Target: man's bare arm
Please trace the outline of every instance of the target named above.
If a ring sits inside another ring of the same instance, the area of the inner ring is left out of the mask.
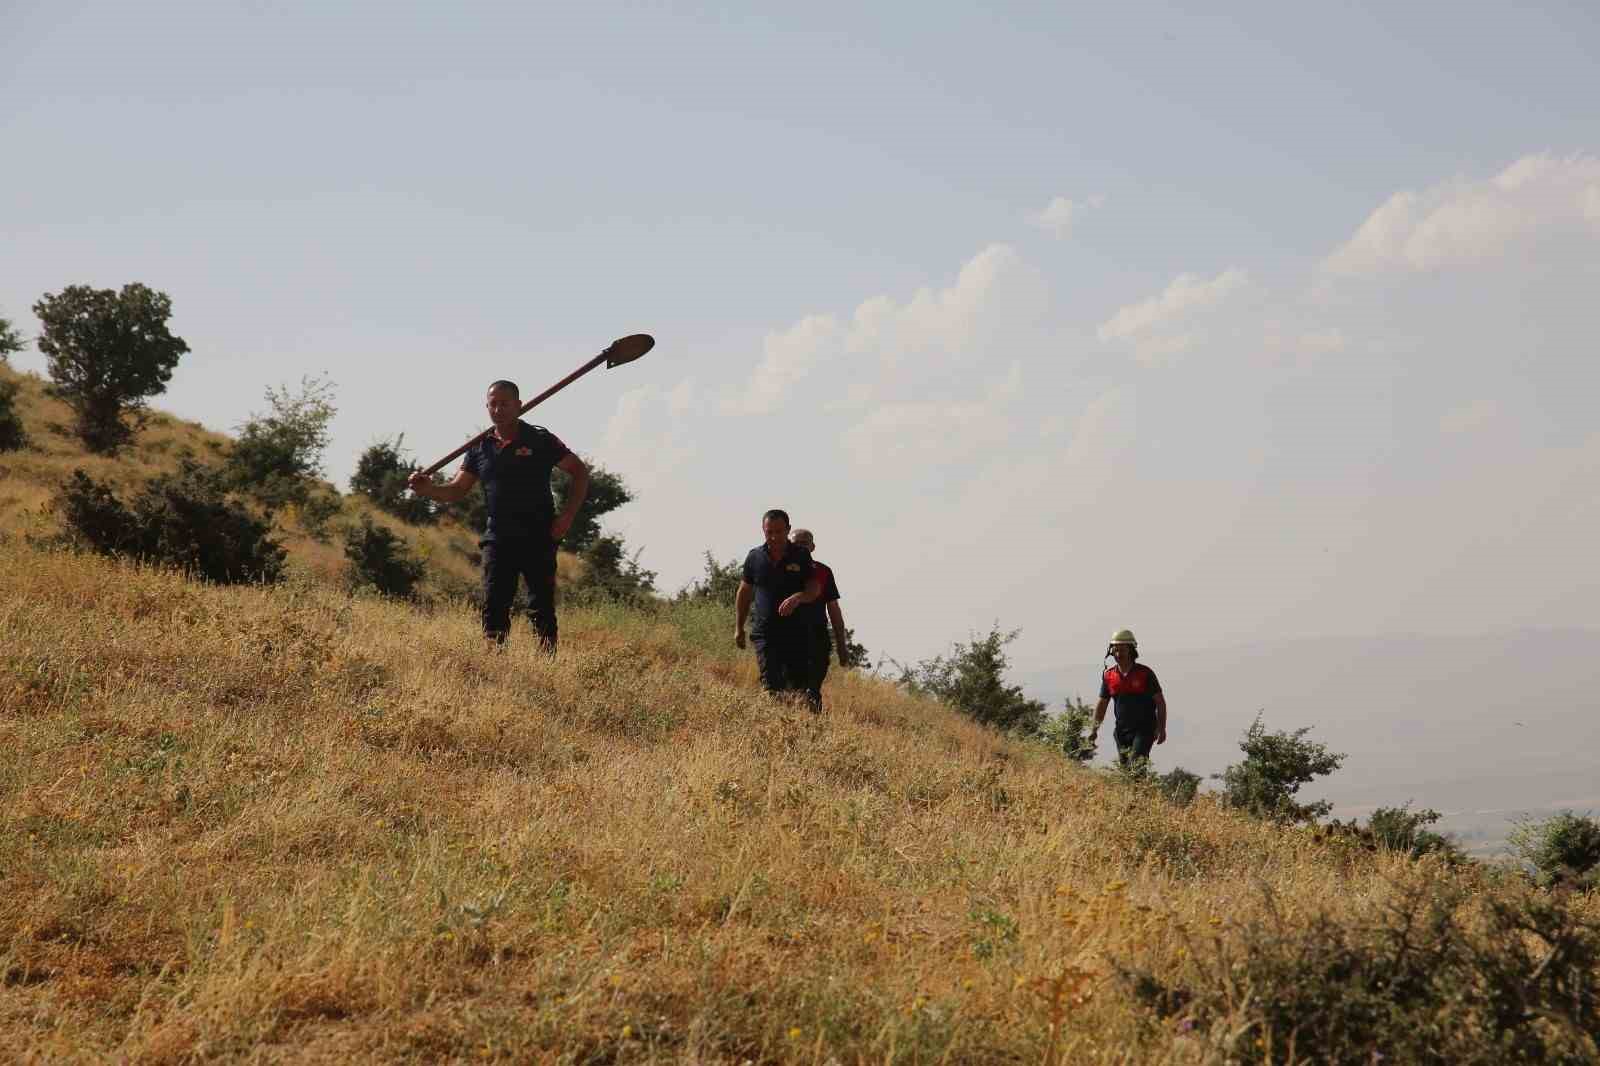
[[[411,474],[406,485],[417,495],[442,503],[451,504],[459,502],[465,498],[478,481],[476,476],[463,469],[449,482],[440,485],[419,471]]]
[[[1096,704],[1094,712],[1094,729],[1097,733],[1105,717],[1110,700],[1105,697],[1101,697]]]
[[[841,666],[849,666],[848,651],[845,626],[838,600],[832,600],[827,603],[826,608],[834,638],[838,659]]]
[[[552,539],[560,541],[570,529],[587,495],[590,481],[590,474],[587,465],[574,453],[570,453],[557,464],[558,468],[567,473],[572,478],[562,513],[556,517],[551,526]]]
[[[745,626],[753,598],[753,586],[747,581],[741,580],[736,596],[735,608],[736,612],[735,642],[738,647],[743,648],[745,644]]]
[[[1164,692],[1155,692],[1153,699],[1157,709],[1156,734],[1156,743],[1164,743],[1166,736],[1167,714],[1167,705]]]

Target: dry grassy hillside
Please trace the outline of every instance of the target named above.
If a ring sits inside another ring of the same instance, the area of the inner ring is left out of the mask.
[[[818,720],[757,693],[748,661],[718,652],[727,621],[715,612],[568,611],[560,656],[541,658],[525,631],[503,654],[488,654],[465,611],[427,613],[302,582],[275,590],[197,586],[171,574],[11,543],[0,547],[0,1045],[43,1059],[134,1062],[247,1061],[1138,1062],[1315,1061],[1283,1056],[1289,1034],[1255,1023],[1248,980],[1232,1005],[1203,993],[1227,957],[1247,957],[1274,922],[1294,932],[1325,913],[1347,934],[1406,906],[1412,887],[1449,903],[1464,929],[1481,926],[1483,898],[1527,904],[1528,890],[1470,869],[1454,873],[1239,819],[1202,802],[1184,810],[857,675],[830,684],[830,711]]]
[[[27,427],[45,450],[0,458],[0,791],[0,1044],[14,1061],[929,1063],[1528,1062],[1594,1062],[1600,1022],[1598,901],[1535,891],[1514,874],[1373,853],[1346,839],[1252,822],[1201,800],[1175,808],[1150,788],[1077,767],[1044,746],[1007,739],[872,677],[835,674],[820,719],[760,694],[750,659],[729,647],[727,612],[710,605],[566,608],[559,656],[541,657],[524,625],[504,652],[485,651],[473,615],[458,604],[422,609],[345,594],[303,543],[295,576],[278,588],[202,586],[165,572],[43,546],[49,484],[77,464],[120,484],[216,437],[172,419],[157,421],[124,467],[87,460],[41,423],[65,418],[34,392]]]
[[[128,448],[111,458],[86,453],[70,430],[74,416],[65,403],[48,395],[44,379],[0,365],[0,380],[15,382],[21,388],[15,404],[31,444],[25,451],[0,452],[0,534],[44,539],[61,533],[60,523],[50,506],[59,488],[76,468],[109,485],[126,499],[150,478],[176,469],[180,460],[190,458],[209,464],[222,460],[231,438],[158,410],[149,411],[146,424]],[[370,506],[365,497],[350,495],[342,498],[342,511],[329,522],[331,536],[312,536],[292,506],[274,516],[274,537],[288,550],[291,569],[323,581],[338,581],[346,565],[337,529],[367,516],[398,533],[427,565],[426,591],[434,596],[457,596],[476,585],[479,579],[474,557],[476,535],[451,522],[424,529],[404,524]],[[582,568],[578,558],[562,555],[559,574],[563,583],[573,580]]]

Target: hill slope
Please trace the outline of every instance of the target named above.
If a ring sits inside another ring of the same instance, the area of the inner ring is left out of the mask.
[[[589,1061],[1037,1061],[1054,1042],[1070,1061],[1208,1061],[1222,1027],[1204,1039],[1149,1010],[1117,968],[1205,984],[1209,937],[1237,949],[1252,921],[1273,912],[1293,925],[1323,911],[1344,922],[1379,913],[1418,878],[1433,892],[1476,871],[1453,873],[1242,820],[1203,803],[1181,810],[858,675],[830,684],[830,711],[817,720],[757,693],[749,662],[717,651],[727,624],[719,612],[568,611],[559,658],[538,656],[530,638],[487,654],[466,612],[423,613],[302,583],[278,590],[200,587],[171,574],[12,543],[0,548],[0,862],[5,882],[0,904],[0,1044],[50,1056],[181,1062],[206,1057],[309,1061],[481,1059]],[[1052,1037],[1049,980],[1061,977],[1057,1036]]]
[[[1076,767],[1048,748],[1004,738],[869,676],[835,674],[820,719],[759,693],[750,657],[730,648],[727,611],[708,605],[564,609],[561,654],[544,658],[524,628],[503,652],[485,651],[472,613],[442,596],[427,610],[345,594],[305,537],[290,580],[276,588],[202,586],[170,573],[52,548],[44,501],[74,464],[124,489],[219,436],[161,417],[125,459],[86,461],[48,423],[50,401],[34,389],[26,415],[39,450],[0,456],[0,642],[0,1044],[17,1059],[144,1062],[1187,1062],[1291,1061],[1386,1062],[1592,1061],[1600,1027],[1595,896],[1554,897],[1485,867],[1452,868],[1364,850],[1359,841],[1251,822],[1202,801],[1180,810],[1150,789]]]

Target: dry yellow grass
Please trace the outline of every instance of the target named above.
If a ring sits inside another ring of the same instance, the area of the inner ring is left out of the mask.
[[[277,589],[203,587],[166,572],[34,546],[15,535],[0,544],[0,1044],[12,1059],[71,1062],[512,1062],[1081,1063],[1285,1061],[1256,1034],[1203,1034],[1154,1016],[1116,975],[1121,965],[1184,981],[1237,942],[1245,922],[1378,914],[1408,885],[1478,884],[1480,871],[1421,864],[1249,821],[1202,800],[1183,810],[1034,745],[1006,739],[871,677],[835,673],[820,719],[760,694],[749,658],[723,645],[729,620],[713,611],[564,610],[560,655],[544,658],[524,624],[504,652],[488,652],[465,609],[420,610],[341,593],[307,567]]]

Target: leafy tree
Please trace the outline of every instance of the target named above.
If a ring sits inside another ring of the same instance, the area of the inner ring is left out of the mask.
[[[1301,786],[1338,769],[1346,755],[1328,751],[1324,745],[1303,739],[1310,727],[1300,729],[1291,734],[1283,732],[1267,733],[1258,713],[1239,746],[1246,759],[1225,769],[1221,775],[1212,775],[1223,782],[1222,797],[1223,805],[1246,811],[1258,817],[1286,823],[1313,821],[1327,814],[1332,806],[1327,800],[1302,805],[1293,800]]]
[[[287,553],[269,537],[269,527],[228,498],[224,484],[216,472],[186,459],[177,473],[151,479],[129,505],[124,505],[108,486],[90,478],[77,469],[56,499],[70,533],[94,551],[178,567],[200,578],[223,584],[279,581]]]
[[[1087,762],[1093,759],[1096,750],[1092,740],[1093,722],[1093,707],[1078,699],[1067,698],[1062,713],[1047,718],[1039,730],[1040,737],[1053,747],[1059,748],[1071,759],[1078,762]]]
[[[413,598],[425,572],[424,563],[412,555],[404,540],[383,525],[375,524],[369,516],[363,515],[359,526],[352,527],[346,532],[344,553],[350,565],[349,579],[352,587],[374,589],[383,595],[398,598]]]
[[[844,641],[846,656],[846,660],[839,665],[849,667],[872,667],[872,662],[869,650],[856,639],[854,627],[845,626]],[[830,618],[829,625],[831,636],[832,622]]]
[[[914,668],[903,667],[899,682],[913,693],[930,695],[949,703],[979,722],[1004,730],[1036,736],[1046,721],[1047,707],[1042,701],[1028,698],[1020,687],[1003,681],[1008,662],[1004,649],[1021,631],[1002,633],[995,625],[988,635],[965,644],[956,643],[949,654],[921,662]]]
[[[22,351],[25,346],[23,338],[8,319],[0,317],[0,365],[8,362],[10,354]]]
[[[19,386],[13,381],[0,381],[0,452],[21,449],[27,445],[28,439],[20,418],[15,409],[15,399],[19,391]]]
[[[1197,796],[1202,777],[1180,767],[1175,767],[1166,774],[1152,776],[1152,780],[1163,797],[1178,807],[1188,807]]]
[[[439,509],[432,501],[409,492],[406,486],[409,476],[420,468],[403,449],[404,433],[392,439],[382,439],[369,446],[359,457],[356,470],[350,479],[350,491],[366,495],[381,509],[413,525],[427,525],[437,521]]]
[[[708,549],[704,554],[705,572],[701,578],[680,590],[674,598],[674,602],[708,601],[731,608],[735,604],[737,592],[742,578],[742,563],[737,560],[731,560],[726,563],[719,563]]]
[[[1582,886],[1600,885],[1600,823],[1591,817],[1577,815],[1569,809],[1543,821],[1526,821],[1518,824],[1511,834],[1510,842],[1516,854],[1533,866],[1541,883],[1547,885],[1569,882]]]
[[[587,567],[575,591],[579,593],[618,602],[637,603],[648,600],[655,592],[656,572],[644,569],[638,562],[639,552],[628,556],[622,538],[603,535],[591,543],[580,555]]]
[[[332,402],[334,386],[325,378],[302,377],[299,392],[291,393],[287,385],[265,390],[270,412],[264,415],[253,415],[243,426],[224,463],[230,483],[272,506],[304,502],[310,490],[312,478],[322,475],[322,455],[330,439],[329,426],[337,411]]]
[[[172,310],[169,296],[134,282],[119,291],[68,285],[59,295],[45,294],[32,308],[44,327],[36,346],[48,357],[48,371],[60,394],[76,412],[78,436],[92,452],[113,454],[131,438],[133,430],[126,419],[140,416],[148,398],[163,392],[181,355],[190,350],[184,341],[170,333],[166,324]]]
[[[581,553],[601,537],[600,519],[635,498],[620,476],[613,473],[594,463],[588,463],[590,475],[589,486],[585,498],[563,543],[567,550]],[[571,482],[570,475],[558,468],[553,473],[552,479],[556,510],[564,509]]]

